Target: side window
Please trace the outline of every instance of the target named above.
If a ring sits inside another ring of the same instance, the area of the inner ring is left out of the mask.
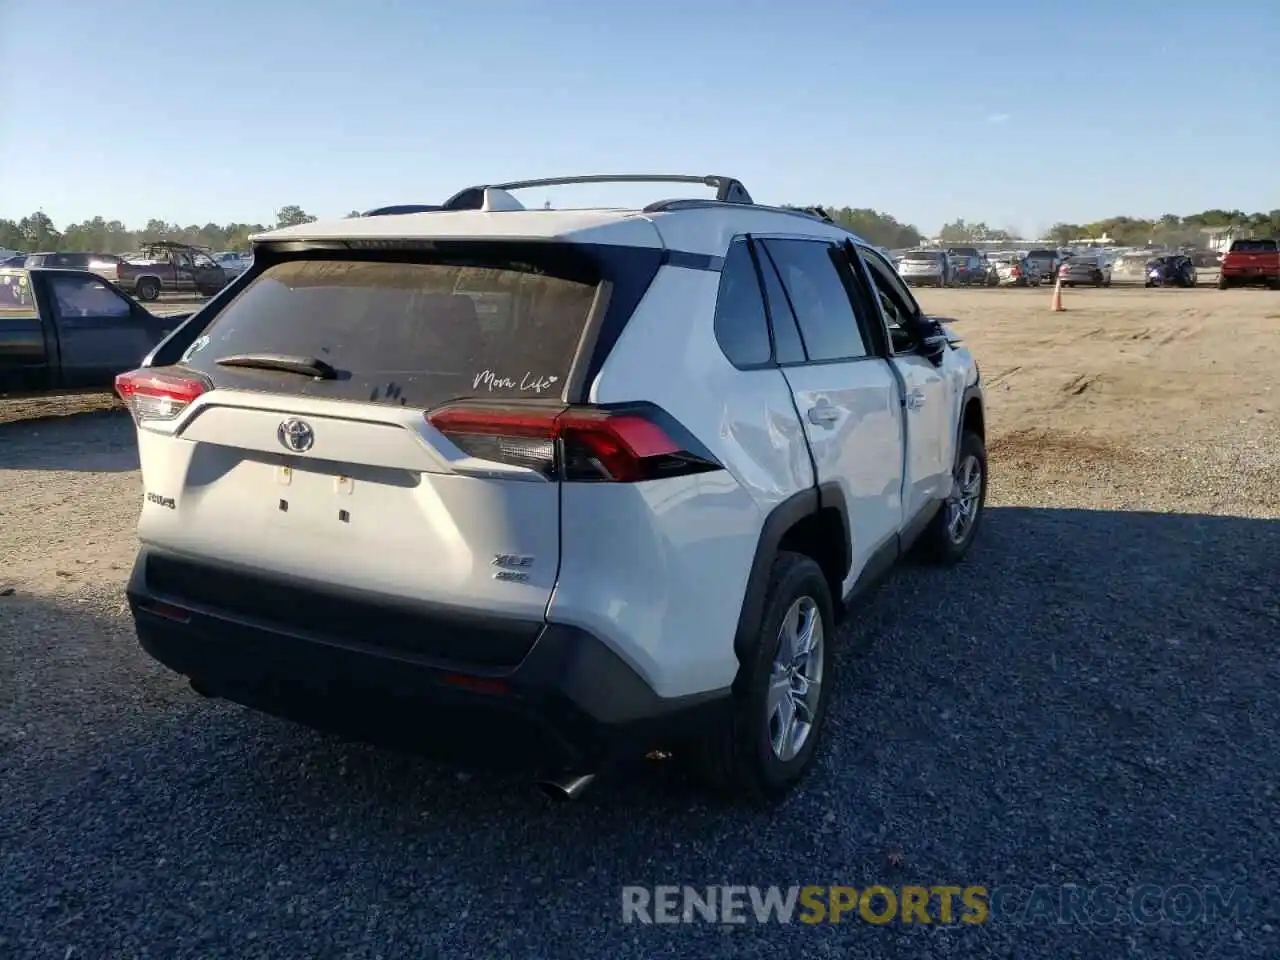
[[[823,361],[861,358],[868,355],[848,292],[833,258],[834,247],[826,241],[792,240],[769,240],[764,244],[777,269],[799,327],[809,361]]]
[[[895,354],[911,352],[917,345],[911,321],[919,311],[915,301],[898,276],[878,254],[864,247],[860,250],[889,332],[891,348]]]
[[[27,273],[0,273],[0,318],[19,318],[24,319],[39,318]]]
[[[132,315],[128,302],[91,274],[76,277],[60,276],[52,279],[51,287],[60,318],[122,319]]]
[[[774,338],[775,360],[778,364],[803,363],[807,359],[797,322],[771,257],[761,247],[759,261]]]
[[[771,362],[771,347],[764,301],[749,247],[746,239],[738,239],[732,243],[723,264],[714,320],[714,332],[721,349],[732,364],[739,368],[756,366]]]

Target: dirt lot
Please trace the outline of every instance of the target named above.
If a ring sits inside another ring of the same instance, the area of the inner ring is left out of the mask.
[[[969,561],[951,572],[907,566],[864,602],[843,636],[825,760],[802,792],[771,818],[717,806],[661,763],[600,782],[575,806],[550,809],[521,779],[459,775],[425,762],[335,740],[227,705],[202,700],[138,652],[120,601],[140,492],[130,423],[98,397],[1,407],[0,508],[0,612],[0,956],[69,958],[143,956],[696,956],[1273,957],[1280,953],[1280,520],[1279,293],[1199,291],[1066,291],[1067,313],[1048,313],[1048,291],[921,291],[927,310],[950,318],[980,359],[988,390],[993,487],[982,537]],[[619,923],[622,884],[982,884],[1009,892],[1003,908],[980,928],[866,924],[627,927]],[[1156,908],[1171,884],[1245,894],[1235,920],[1129,917],[1130,892],[1154,883]],[[1024,911],[1036,886],[1059,893],[1065,883],[1086,887],[1086,911],[1064,925]],[[1099,921],[1104,902],[1119,904],[1121,920]]]

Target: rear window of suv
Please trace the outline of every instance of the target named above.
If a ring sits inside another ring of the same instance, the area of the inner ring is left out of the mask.
[[[1277,241],[1273,239],[1244,239],[1233,241],[1230,248],[1230,253],[1272,253],[1277,252]]]
[[[560,396],[595,300],[598,282],[576,266],[572,279],[543,272],[533,264],[498,261],[437,263],[325,258],[287,261],[270,266],[221,311],[179,362],[210,377],[219,386],[426,408],[461,397],[491,397],[495,399],[552,398]],[[338,372],[333,379],[218,364],[217,360],[237,355],[266,353],[322,360]]]
[[[914,251],[906,254],[904,259],[908,261],[925,262],[935,262],[939,260],[940,254],[935,251]]]

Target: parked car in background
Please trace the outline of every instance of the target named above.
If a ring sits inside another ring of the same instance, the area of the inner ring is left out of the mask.
[[[1150,259],[1146,265],[1147,275],[1143,286],[1166,286],[1193,287],[1197,285],[1197,272],[1192,259],[1185,254],[1170,254]]]
[[[1117,283],[1147,283],[1149,272],[1148,264],[1153,260],[1152,252],[1144,250],[1127,251],[1118,256],[1112,266],[1112,282]]]
[[[213,260],[205,249],[170,241],[156,241],[145,246],[139,256],[121,261],[117,282],[121,288],[144,301],[154,301],[164,292],[185,292],[211,296],[221,290],[229,278],[227,272]]]
[[[1040,286],[1042,279],[1039,268],[1035,262],[1016,253],[1001,253],[992,256],[992,263],[997,276],[997,284],[1004,286]]]
[[[1219,289],[1252,284],[1265,284],[1274,289],[1280,290],[1280,250],[1275,239],[1243,239],[1233,241],[1221,264],[1221,271],[1218,284]]]
[[[1028,251],[1026,255],[1027,259],[1034,262],[1042,278],[1053,278],[1057,276],[1058,270],[1065,258],[1059,250],[1050,248],[1036,248]]]
[[[1090,285],[1108,288],[1111,284],[1111,266],[1105,259],[1097,255],[1080,255],[1070,257],[1059,266],[1058,275],[1064,286],[1073,287],[1077,285]]]
[[[155,316],[109,281],[81,269],[23,268],[0,268],[0,394],[13,395],[60,391],[110,389],[117,375],[136,367],[162,339],[175,329],[190,315]]]
[[[30,268],[52,268],[82,270],[90,272],[109,280],[116,281],[119,275],[119,268],[122,261],[119,256],[84,252],[37,252],[26,256],[21,265]]]
[[[252,255],[233,251],[214,253],[213,259],[226,273],[229,279],[239,276],[248,270],[252,265]]]
[[[19,253],[8,256],[0,261],[0,267],[21,267],[24,265],[28,255]]]
[[[927,285],[939,287],[949,286],[953,281],[953,269],[947,252],[939,249],[908,250],[897,263],[898,273],[910,285]]]
[[[952,265],[953,273],[953,282],[958,285],[987,285],[989,281],[989,272],[987,262],[976,247],[949,247],[946,252]]]

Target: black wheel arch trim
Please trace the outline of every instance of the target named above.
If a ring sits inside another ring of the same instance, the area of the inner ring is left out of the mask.
[[[801,521],[823,509],[835,509],[841,516],[846,562],[851,563],[852,545],[847,502],[838,482],[830,481],[797,492],[775,506],[765,518],[749,572],[734,640],[734,649],[741,664],[757,640],[759,624],[763,615],[771,570],[785,535]],[[839,609],[841,597],[832,595],[833,607]]]
[[[967,410],[971,402],[976,401],[983,418],[984,427],[985,429],[985,404],[983,388],[980,379],[967,387],[964,391],[959,409],[959,418],[956,427],[956,445],[957,453],[963,436]],[[985,434],[982,438],[985,445]]]

